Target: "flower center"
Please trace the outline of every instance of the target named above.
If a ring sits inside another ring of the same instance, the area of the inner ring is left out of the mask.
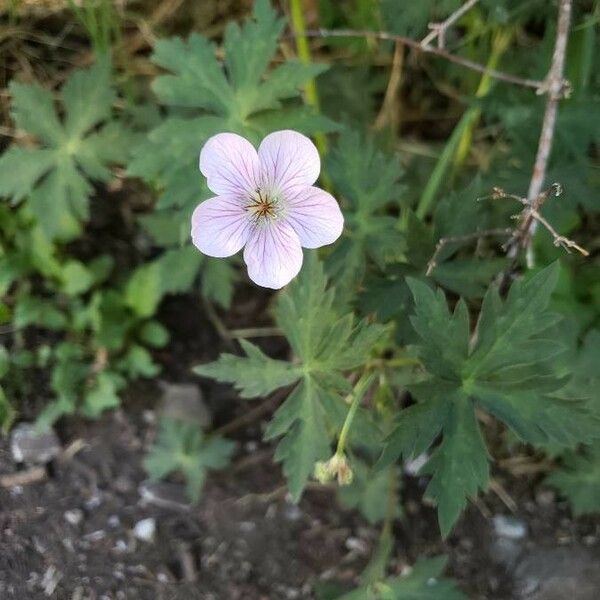
[[[256,222],[268,219],[276,219],[281,213],[281,203],[277,197],[273,194],[257,188],[255,192],[250,196],[249,202],[246,206],[246,210],[250,213],[252,217]]]

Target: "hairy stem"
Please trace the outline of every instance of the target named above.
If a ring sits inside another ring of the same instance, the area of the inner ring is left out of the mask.
[[[341,456],[344,454],[348,436],[355,416],[361,402],[376,376],[376,373],[364,373],[356,384],[352,394],[353,399],[349,410],[345,420],[339,437],[336,451],[336,455]]]
[[[305,23],[302,2],[302,0],[290,0],[290,25],[296,40],[296,48],[299,59],[303,64],[311,64],[312,60]],[[319,110],[319,100],[317,88],[314,79],[310,79],[305,86],[305,100],[307,105]],[[318,132],[315,136],[316,144],[322,156],[327,153],[328,146],[327,139],[324,134]]]

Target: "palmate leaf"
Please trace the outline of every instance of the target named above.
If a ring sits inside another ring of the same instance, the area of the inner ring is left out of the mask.
[[[185,476],[187,484],[186,488],[189,498],[195,503],[199,498],[208,470],[224,468],[228,463],[235,447],[234,443],[218,435],[208,436],[201,431],[196,424],[184,422],[177,419],[162,417],[157,439],[144,462],[144,466],[151,478],[160,479],[173,472],[180,472]]]
[[[123,125],[110,121],[113,100],[115,96],[110,79],[110,64],[102,60],[89,69],[75,72],[64,85],[60,94],[65,117],[59,118],[52,93],[35,84],[23,84],[13,81],[9,87],[12,96],[11,113],[17,127],[38,139],[39,148],[12,146],[0,158],[0,195],[9,198],[14,205],[29,196],[31,209],[49,238],[71,239],[81,231],[81,223],[87,220],[92,189],[91,181],[107,181],[111,175],[110,166],[126,161],[133,137]]]
[[[403,236],[397,227],[397,218],[386,213],[386,208],[394,207],[397,211],[402,199],[403,188],[399,181],[403,173],[397,157],[389,157],[378,150],[371,139],[362,139],[359,134],[348,131],[341,135],[336,148],[328,160],[328,170],[334,182],[336,190],[345,202],[344,212],[347,235],[330,255],[327,265],[338,286],[344,288],[352,288],[363,279],[369,259],[381,267],[388,261],[400,257],[404,248]]]
[[[255,397],[295,384],[289,396],[276,412],[265,434],[266,439],[282,438],[276,452],[276,459],[282,462],[292,497],[297,500],[314,468],[315,463],[328,457],[333,437],[339,432],[348,409],[343,397],[352,389],[344,376],[345,371],[359,367],[366,362],[375,344],[386,336],[386,328],[376,325],[356,324],[351,315],[339,316],[333,304],[334,290],[327,287],[327,281],[323,269],[314,252],[307,252],[301,273],[279,298],[275,311],[276,324],[283,330],[295,356],[294,363],[269,358],[255,346],[247,342],[242,344],[246,357],[223,355],[218,361],[195,368],[196,373],[234,384],[244,397]],[[364,410],[355,421],[364,423],[357,430],[366,443],[378,435],[377,428],[371,424]]]
[[[460,300],[452,314],[449,310],[444,295],[415,280],[409,281],[415,300],[415,312],[412,323],[420,339],[419,356],[431,379],[410,388],[417,404],[400,413],[395,429],[389,437],[379,465],[388,465],[401,456],[408,458],[425,451],[441,432],[442,440],[423,470],[432,476],[427,492],[438,503],[438,514],[442,533],[446,535],[459,515],[467,498],[486,486],[488,481],[487,451],[474,413],[476,405],[491,413],[511,428],[523,441],[535,444],[552,444],[565,447],[592,440],[597,436],[598,422],[587,403],[566,393],[564,373],[569,369],[562,344],[547,337],[547,331],[557,320],[547,307],[558,276],[558,265],[552,265],[529,278],[515,283],[503,301],[494,287],[490,288],[484,299],[475,335],[472,341],[466,305]]]
[[[575,515],[591,514],[600,512],[600,443],[596,442],[592,446],[584,448],[580,453],[568,452],[562,458],[562,466],[544,481],[559,490],[562,495],[567,498]]]
[[[336,600],[364,600],[368,599],[379,600],[466,600],[466,596],[457,589],[453,581],[441,576],[447,561],[445,557],[441,556],[429,559],[422,559],[416,563],[407,576],[390,578],[385,581],[358,588],[337,598]]]
[[[241,27],[235,23],[228,23],[223,40],[224,64],[217,60],[215,46],[200,34],[193,34],[186,40],[171,38],[158,41],[151,60],[168,72],[154,80],[153,89],[159,101],[168,108],[167,116],[136,149],[134,159],[129,165],[129,174],[140,177],[159,188],[158,215],[166,215],[161,225],[154,219],[151,235],[159,246],[173,246],[189,239],[189,223],[192,212],[200,201],[214,195],[208,189],[198,167],[198,155],[203,144],[211,136],[221,132],[237,132],[257,144],[264,135],[278,129],[294,129],[309,135],[319,131],[327,132],[336,129],[335,123],[301,104],[301,88],[309,80],[325,70],[325,65],[304,65],[296,61],[287,61],[269,71],[285,23],[271,6],[269,0],[257,0],[253,15]],[[214,284],[207,284],[212,261],[205,261],[197,267],[202,271],[202,292],[215,301]],[[218,272],[231,288],[234,270]],[[181,225],[180,238],[176,239],[173,224]]]
[[[573,511],[577,515],[600,512],[600,442],[596,442],[577,451],[567,451],[561,458],[561,466],[546,479],[546,483],[556,488],[569,502]],[[568,387],[569,391],[588,397],[596,413],[600,412],[600,330],[594,329],[587,334],[581,347],[578,352],[574,367],[574,376]]]

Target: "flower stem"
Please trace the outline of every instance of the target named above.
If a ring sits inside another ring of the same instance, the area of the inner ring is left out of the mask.
[[[300,62],[307,65],[312,63],[310,48],[306,34],[306,29],[303,11],[302,0],[290,0],[290,5],[291,28],[296,41],[296,48]],[[318,93],[315,80],[311,79],[305,84],[305,100],[306,104],[319,111],[320,106]],[[328,148],[327,137],[321,132],[315,134],[315,142],[322,157],[327,153]],[[322,175],[324,181],[325,187],[330,187],[330,183],[326,173]]]
[[[351,405],[345,420],[339,437],[336,451],[336,455],[341,456],[344,454],[347,440],[350,430],[353,421],[359,406],[361,402],[376,376],[376,373],[368,373],[364,373],[356,384],[352,394],[353,397]]]

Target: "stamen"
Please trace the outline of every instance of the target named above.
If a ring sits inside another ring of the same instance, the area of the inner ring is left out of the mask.
[[[279,212],[279,203],[277,199],[269,195],[263,190],[256,188],[254,196],[250,199],[250,203],[246,207],[247,210],[252,213],[253,219],[257,222],[264,218],[273,219],[277,217]]]

